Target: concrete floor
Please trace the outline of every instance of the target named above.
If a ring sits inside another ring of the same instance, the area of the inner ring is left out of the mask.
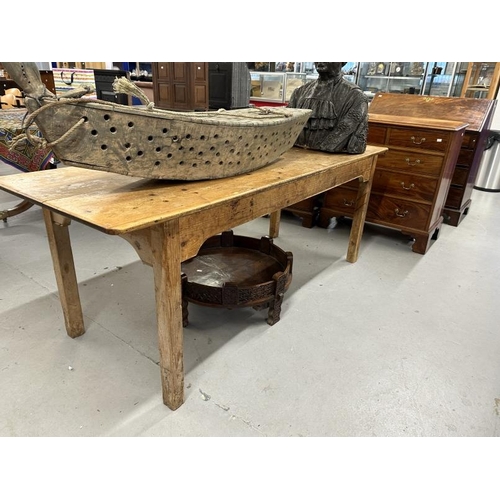
[[[142,264],[128,242],[73,222],[70,231],[87,333],[76,340],[66,335],[40,207],[35,207],[0,224],[0,436],[500,436],[500,193],[473,192],[472,210],[458,227],[443,225],[440,236],[424,257],[411,251],[411,243],[399,232],[367,224],[357,264],[345,262],[349,230],[348,222],[331,229],[303,228],[298,218],[284,213],[277,245],[294,253],[294,278],[285,298],[280,322],[267,326],[265,312],[251,309],[225,310],[190,305],[190,324],[185,330],[185,402],[175,413],[162,404],[159,370],[152,269]],[[268,219],[261,218],[234,229],[235,233],[256,237],[267,234]],[[0,190],[0,209],[9,207],[19,200]],[[17,171],[2,164],[0,174],[9,175]]]

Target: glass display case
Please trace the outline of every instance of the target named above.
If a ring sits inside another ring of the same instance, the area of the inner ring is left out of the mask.
[[[293,91],[297,88],[303,85],[306,81],[307,75],[304,73],[285,73],[285,101],[287,102],[289,101]]]
[[[274,103],[281,103],[285,104],[290,99],[292,92],[306,82],[306,73],[276,72],[255,72],[251,71],[251,87],[250,100],[255,101],[262,101]]]
[[[466,73],[467,75],[468,62],[458,62],[456,68],[451,91],[450,97],[460,97],[462,94],[462,90],[464,86]]]
[[[307,80],[317,79],[318,75],[313,62],[300,62],[295,64],[298,72],[305,73]],[[344,78],[353,83],[357,83],[357,76],[358,62],[347,62],[342,69],[344,74]]]
[[[465,79],[465,83],[462,89],[461,97],[494,99],[497,93],[500,75],[500,62],[469,62]]]
[[[343,66],[342,70],[344,75],[344,79],[356,84],[357,83],[358,63],[356,62],[348,62]]]
[[[251,79],[251,86],[250,99],[256,101],[283,102],[284,100],[285,73],[258,72],[250,71]]]
[[[425,70],[426,72],[427,62],[360,62],[359,67],[357,84],[362,88],[369,97],[373,97],[376,92],[401,93],[418,94],[422,92]]]
[[[424,86],[422,94],[427,95],[442,96],[447,97],[451,96],[456,80],[456,73],[460,63],[452,62],[428,62],[424,80]]]

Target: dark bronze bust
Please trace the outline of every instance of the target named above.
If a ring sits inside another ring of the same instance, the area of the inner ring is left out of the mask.
[[[346,62],[314,62],[318,75],[318,79],[307,83],[293,91],[287,107],[309,109],[313,110],[311,116],[297,139],[295,146],[335,153],[346,153],[357,154],[365,152],[368,129],[368,99],[364,94],[360,87],[344,79],[341,70]]]

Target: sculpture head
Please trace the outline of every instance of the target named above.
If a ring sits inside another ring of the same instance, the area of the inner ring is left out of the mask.
[[[340,74],[342,68],[347,62],[315,62],[314,64],[319,75],[322,76],[335,76]]]

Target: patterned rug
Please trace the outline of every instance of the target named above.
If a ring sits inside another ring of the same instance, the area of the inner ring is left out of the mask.
[[[51,149],[39,148],[26,141],[20,142],[14,149],[10,150],[9,147],[13,138],[22,131],[23,120],[26,114],[26,109],[21,108],[0,111],[0,160],[24,172],[30,172],[48,169],[51,165],[50,161],[54,156]],[[42,137],[40,132],[34,125],[29,128],[37,136]]]

